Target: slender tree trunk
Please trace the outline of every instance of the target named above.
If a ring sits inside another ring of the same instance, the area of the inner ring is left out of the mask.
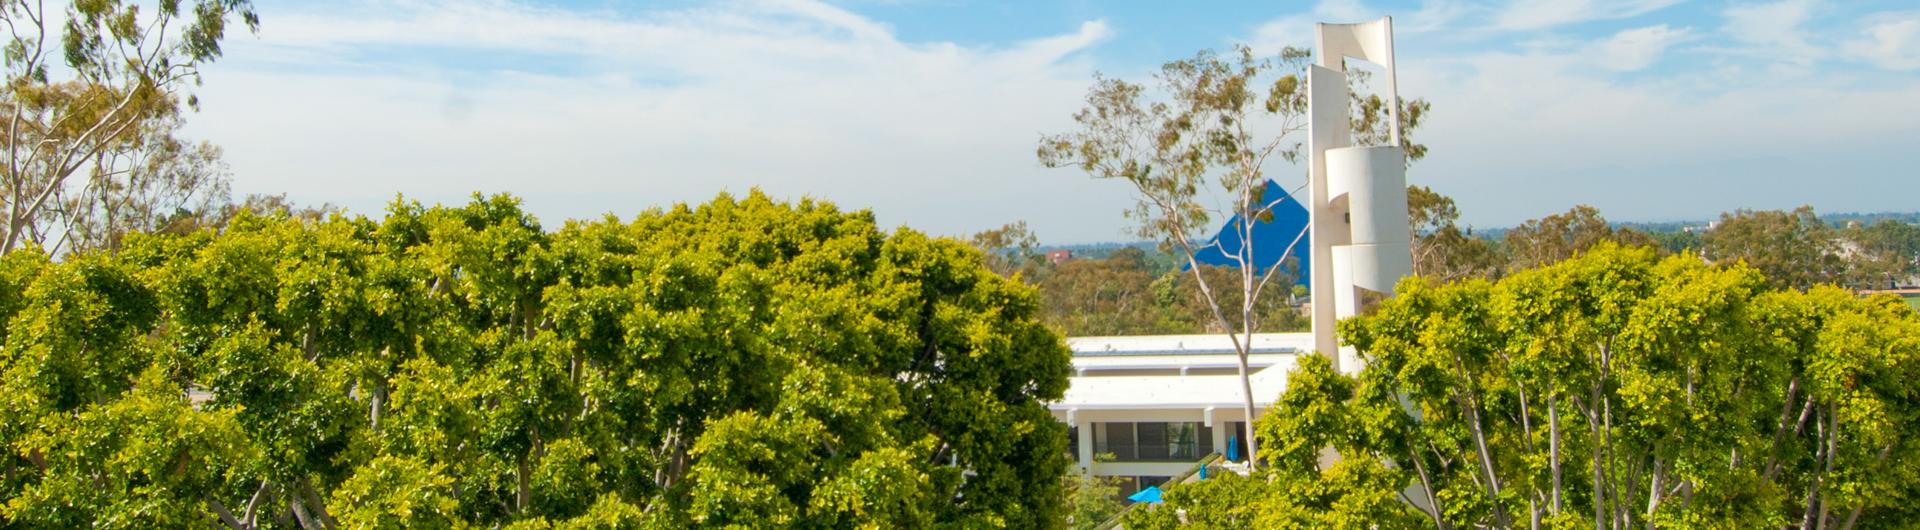
[[[1449,526],[1442,516],[1443,511],[1434,493],[1432,480],[1415,449],[1409,448],[1408,457],[1413,464],[1418,477],[1421,482],[1422,492],[1427,502],[1429,509],[1427,513],[1434,523],[1437,530],[1449,530]]]
[[[1550,432],[1549,447],[1549,456],[1552,486],[1552,502],[1551,513],[1557,517],[1563,509],[1563,489],[1562,480],[1560,432],[1557,397],[1550,392],[1548,396],[1549,406],[1549,428]]]
[[[303,530],[316,530],[326,528],[313,514],[306,505],[305,496],[289,491],[289,505],[296,521]]]
[[[257,527],[258,508],[270,497],[271,482],[263,480],[252,496],[244,509],[243,522],[247,528],[253,528]]]
[[[1590,408],[1586,411],[1591,437],[1590,443],[1592,450],[1591,462],[1592,466],[1592,498],[1594,514],[1594,525],[1596,529],[1605,528],[1606,493],[1602,483],[1604,475],[1602,446],[1601,441],[1602,435],[1596,409]],[[1591,389],[1591,399],[1596,402],[1600,399],[1601,386],[1597,383]],[[1597,404],[1590,404],[1589,407],[1597,407]]]
[[[381,428],[381,418],[386,399],[387,390],[386,389],[387,383],[383,380],[375,380],[374,387],[370,393],[369,406],[370,428],[373,432],[378,433]]]
[[[1664,486],[1662,482],[1664,477],[1662,467],[1666,464],[1656,456],[1650,478],[1650,486],[1648,492],[1648,504],[1646,509],[1647,525],[1649,530],[1654,529],[1653,517],[1657,510],[1661,501],[1662,491]]]
[[[529,459],[525,454],[517,458],[516,474],[515,507],[516,512],[524,513],[527,509],[530,502],[530,479],[531,467]]]
[[[206,497],[205,503],[209,509],[216,515],[218,519],[229,527],[235,530],[249,530],[231,512],[231,511],[218,501],[210,497]]]
[[[1792,417],[1793,405],[1797,399],[1798,381],[1797,377],[1790,380],[1782,408],[1782,412],[1770,445],[1766,463],[1762,468],[1766,480],[1771,482],[1774,472],[1774,467],[1777,462],[1779,447],[1788,427],[1788,423]]]
[[[1820,496],[1819,490],[1826,476],[1826,473],[1816,473],[1808,488],[1803,513],[1802,530],[1810,530],[1815,528],[1817,514],[1819,510]],[[1815,414],[1814,422],[1816,427],[1816,439],[1825,442],[1827,431],[1824,412]],[[1826,444],[1822,443],[1817,446],[1816,453],[1816,460],[1821,461],[1826,459],[1830,454]]]
[[[1823,475],[1828,477],[1832,475],[1838,436],[1840,429],[1840,418],[1837,413],[1837,401],[1828,405],[1829,428],[1827,432],[1824,469]],[[1831,508],[1827,498],[1822,494],[1819,499],[1820,506],[1818,524],[1816,528],[1820,530],[1825,530],[1829,519],[1828,514]]]
[[[1256,458],[1258,443],[1255,434],[1255,408],[1249,375],[1249,352],[1250,346],[1235,345],[1239,348],[1238,357],[1238,370],[1243,400],[1243,412],[1246,419],[1243,423],[1243,436],[1246,441],[1247,455],[1247,463],[1249,471],[1258,469]],[[1250,336],[1248,342],[1252,341]]]
[[[337,528],[337,523],[331,518],[325,505],[324,500],[304,476],[297,479],[296,485],[299,489],[299,494],[303,495],[309,499],[311,503],[309,510],[319,523],[321,528],[330,529]]]
[[[1255,431],[1255,409],[1248,365],[1253,340],[1257,325],[1253,312],[1254,304],[1257,293],[1253,279],[1259,270],[1252,260],[1252,230],[1253,220],[1243,217],[1241,224],[1242,236],[1241,254],[1243,258],[1240,269],[1242,280],[1241,320],[1240,325],[1244,339],[1235,341],[1238,358],[1239,377],[1242,387],[1244,413],[1246,418],[1245,427],[1248,450],[1248,470],[1257,469],[1256,455],[1258,443]],[[1243,191],[1242,196],[1241,211],[1247,212],[1251,199],[1249,192]]]

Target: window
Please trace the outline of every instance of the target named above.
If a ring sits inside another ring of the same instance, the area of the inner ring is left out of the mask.
[[[1198,422],[1112,422],[1095,424],[1095,453],[1109,453],[1117,461],[1192,461],[1215,451],[1212,441],[1212,429]]]
[[[1097,437],[1095,451],[1099,453],[1111,453],[1116,460],[1123,461],[1138,460],[1135,442],[1135,431],[1133,423],[1099,423],[1095,432]]]
[[[1164,423],[1135,423],[1137,444],[1138,460],[1151,461],[1167,460],[1170,454],[1167,433],[1168,424]]]

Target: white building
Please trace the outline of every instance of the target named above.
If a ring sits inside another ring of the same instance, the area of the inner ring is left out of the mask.
[[[1214,452],[1226,454],[1230,438],[1243,436],[1243,400],[1234,346],[1224,334],[1068,338],[1075,373],[1062,400],[1050,406],[1055,418],[1069,425],[1070,446],[1076,457],[1078,473],[1132,478],[1130,492],[1190,469],[1198,459]],[[1310,333],[1273,333],[1254,335],[1248,364],[1256,414],[1264,413],[1280,395],[1297,357],[1312,349],[1313,337]],[[1238,443],[1243,459],[1246,444]],[[1111,459],[1095,458],[1110,453]]]

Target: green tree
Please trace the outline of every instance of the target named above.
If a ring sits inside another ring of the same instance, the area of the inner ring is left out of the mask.
[[[1453,199],[1423,186],[1408,186],[1409,221],[1412,235],[1411,250],[1413,257],[1414,274],[1444,282],[1473,277],[1488,278],[1497,275],[1501,259],[1497,249],[1486,239],[1473,236],[1470,228],[1462,229],[1457,223],[1459,212]]]
[[[1528,221],[1506,232],[1504,239],[1510,267],[1514,269],[1532,268],[1548,265],[1571,258],[1590,249],[1604,241],[1608,241],[1627,246],[1654,246],[1659,243],[1650,236],[1629,228],[1614,228],[1593,206],[1579,205],[1566,212]]]
[[[1850,284],[1869,289],[1881,289],[1910,285],[1916,275],[1920,275],[1920,227],[1897,220],[1888,219],[1864,226],[1850,226],[1841,233],[1849,255]]]
[[[574,222],[548,233],[509,196],[479,197],[459,208],[395,201],[383,220],[242,209],[220,230],[130,237],[122,253],[76,253],[56,262],[33,250],[0,255],[0,403],[1,527],[147,527],[314,528],[363,527],[666,528],[701,526],[1048,528],[1061,526],[1064,429],[1044,408],[1065,391],[1069,356],[1059,336],[1040,323],[1036,292],[983,268],[981,254],[960,242],[878,229],[869,212],[843,212],[822,202],[779,203],[758,193],[620,219]]]
[[[1321,358],[1305,357],[1272,412],[1261,420],[1260,433],[1269,440],[1269,467],[1244,486],[1174,487],[1167,505],[1184,507],[1187,521],[1254,520],[1257,527],[1612,528],[1655,527],[1894,528],[1911,519],[1920,447],[1919,409],[1903,382],[1920,370],[1920,317],[1894,297],[1860,298],[1840,289],[1774,290],[1757,270],[1741,265],[1717,267],[1688,256],[1657,257],[1654,250],[1601,243],[1569,260],[1502,278],[1448,283],[1410,277],[1374,313],[1341,322],[1341,333],[1368,362],[1354,377],[1334,373]],[[1176,527],[1163,508],[1131,516],[1129,528]],[[1222,498],[1248,499],[1241,508],[1225,509]],[[1334,465],[1322,453],[1328,446],[1339,456]]]
[[[0,110],[9,116],[9,126],[0,139],[6,154],[0,177],[7,218],[0,253],[30,242],[60,253],[65,248],[115,247],[126,230],[154,229],[179,210],[207,211],[225,199],[226,178],[215,148],[179,138],[184,110],[198,105],[189,88],[199,82],[199,68],[219,57],[228,24],[238,21],[255,30],[259,21],[249,0],[166,1],[150,4],[112,0],[77,2],[48,8],[44,2],[13,0],[0,5],[0,16],[11,30],[5,48],[4,88],[0,90]]]
[[[1117,477],[1103,477],[1084,474],[1071,473],[1064,477],[1064,488],[1067,501],[1063,512],[1067,528],[1078,530],[1092,530],[1121,513],[1127,507],[1122,498],[1121,480]]]
[[[1834,284],[1843,281],[1847,274],[1847,262],[1838,255],[1837,234],[1820,220],[1811,207],[1803,206],[1790,212],[1742,210],[1723,214],[1718,222],[1703,237],[1703,253],[1706,258],[1718,262],[1743,262],[1763,272],[1775,287],[1805,289],[1817,284]]]
[[[1011,277],[1019,273],[1031,280],[1046,263],[1044,256],[1037,253],[1038,240],[1025,221],[1017,221],[997,228],[976,233],[970,238],[970,242],[984,253],[988,268],[1001,275]]]

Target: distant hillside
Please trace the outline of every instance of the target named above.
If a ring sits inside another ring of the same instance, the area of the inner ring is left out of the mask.
[[[1054,250],[1071,250],[1076,258],[1103,259],[1117,249],[1130,247],[1139,248],[1147,252],[1149,256],[1158,257],[1160,253],[1156,242],[1148,241],[1130,242],[1109,242],[1067,245],[1043,245],[1038,248],[1042,252]],[[1821,221],[1829,226],[1844,227],[1851,221],[1869,225],[1884,220],[1892,220],[1913,224],[1920,224],[1920,212],[1845,212],[1819,215]],[[1718,220],[1717,216],[1707,219],[1671,221],[1637,222],[1614,222],[1609,224],[1617,228],[1628,228],[1654,234],[1679,232],[1688,227],[1705,227]],[[1471,228],[1471,235],[1497,241],[1503,240],[1505,235],[1513,227],[1495,227],[1491,228]]]
[[[1134,242],[1109,242],[1063,245],[1041,245],[1036,248],[1038,252],[1044,253],[1056,250],[1067,250],[1072,252],[1075,258],[1104,259],[1114,251],[1124,248],[1138,248],[1151,254],[1157,253],[1157,243],[1152,241],[1136,241]]]

